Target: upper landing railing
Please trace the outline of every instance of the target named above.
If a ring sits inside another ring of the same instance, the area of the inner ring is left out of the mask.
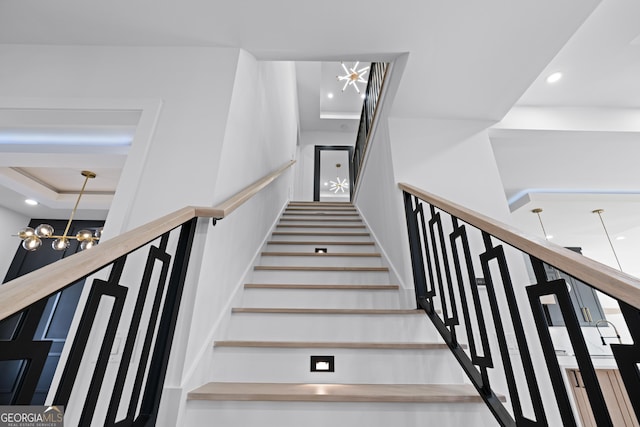
[[[388,63],[373,62],[370,67],[368,80],[359,125],[352,161],[354,184],[352,190],[353,191],[359,182],[360,174],[365,156],[375,123],[379,109],[379,103],[387,76]]]
[[[548,420],[560,418],[563,427],[577,426],[576,417],[568,390],[578,394],[588,405],[578,414],[579,418],[592,419],[598,427],[618,426],[617,417],[640,417],[640,280],[586,258],[572,251],[529,236],[507,225],[407,184],[399,184],[403,190],[417,302],[434,324],[458,361],[500,424],[504,426],[556,426]],[[599,324],[610,326],[610,320],[594,318],[576,295],[579,287],[597,290],[613,298],[619,306],[615,321],[618,329],[604,328],[607,332],[603,335]],[[612,399],[602,391],[607,388],[594,367],[594,346],[609,349],[624,384],[620,391],[624,396]],[[567,371],[557,341],[564,336],[563,347],[570,345],[575,358],[569,365],[577,365],[578,370]],[[540,384],[550,381],[553,397],[540,392]],[[507,404],[502,403],[499,394],[505,394]],[[602,340],[593,338],[594,328]],[[584,337],[591,332],[589,346]],[[625,327],[628,332],[617,333]],[[550,330],[555,325],[553,338]]]
[[[79,425],[102,424],[106,426],[155,425],[195,231],[197,218],[223,219],[275,180],[292,165],[291,161],[238,193],[216,207],[186,207],[100,244],[93,248],[63,259],[0,286],[0,321],[9,322],[13,330],[11,337],[0,341],[0,362],[19,363],[17,381],[9,403],[16,405],[30,404],[53,342],[34,338],[43,313],[51,296],[95,273],[108,279],[94,278],[77,330],[66,339],[73,342],[51,404],[68,406],[73,391],[75,405],[83,405]],[[101,390],[107,369],[113,369],[114,361],[110,358],[117,331],[128,328],[116,373],[106,397],[105,390]],[[125,302],[129,289],[120,283],[124,272],[127,284],[139,279],[139,285],[133,309],[125,310]],[[90,335],[101,340],[99,354],[95,364],[85,362]],[[98,312],[110,304],[107,328],[93,327]],[[83,388],[75,382],[80,369],[90,369],[91,383]],[[97,402],[104,397],[110,402],[105,414],[96,412]],[[127,412],[117,420],[121,405]]]

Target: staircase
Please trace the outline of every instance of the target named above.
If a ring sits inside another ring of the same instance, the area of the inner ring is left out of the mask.
[[[438,426],[493,426],[497,424],[472,386],[464,383],[463,373],[422,312],[415,310],[410,293],[390,283],[390,275],[356,209],[351,204],[333,203],[291,202],[267,244],[243,293],[241,307],[234,308],[225,340],[215,342],[209,382],[189,393],[184,425],[309,427],[324,426],[423,426],[435,419]],[[333,369],[312,372],[311,356],[334,357]],[[316,254],[316,247],[327,252]]]

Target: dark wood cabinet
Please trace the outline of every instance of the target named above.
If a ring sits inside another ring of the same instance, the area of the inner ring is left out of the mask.
[[[605,318],[604,312],[597,295],[595,289],[576,279],[546,264],[545,268],[548,280],[564,279],[566,283],[573,306],[580,325],[586,327],[590,326],[595,327],[598,321]],[[548,321],[551,326],[564,326],[565,324],[563,317],[559,308],[556,304],[544,304],[545,309]],[[570,247],[569,249],[581,253],[581,248]]]

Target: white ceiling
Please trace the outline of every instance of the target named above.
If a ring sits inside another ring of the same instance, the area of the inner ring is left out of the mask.
[[[634,0],[535,0],[498,0],[451,2],[402,0],[369,2],[364,10],[358,3],[329,0],[314,3],[279,0],[260,2],[247,0],[223,3],[195,0],[159,4],[150,0],[97,2],[70,0],[44,2],[0,2],[0,43],[69,45],[212,46],[241,47],[263,60],[295,60],[297,70],[301,130],[355,132],[358,121],[345,119],[320,120],[321,102],[322,62],[399,60],[394,72],[400,78],[390,115],[394,117],[419,117],[500,121],[515,105],[515,109],[490,133],[507,198],[537,190],[640,189],[640,177],[632,167],[640,121],[640,3]],[[44,153],[35,146],[24,150],[3,146],[0,168],[67,167],[117,169],[126,154],[85,148],[82,153],[55,153],[51,146]],[[543,81],[552,71],[563,71],[564,79],[552,86]],[[108,128],[131,127],[131,123],[115,119],[101,124]],[[0,189],[0,199],[5,206],[15,206],[5,190]],[[596,163],[581,154],[601,148]],[[15,126],[15,121],[3,121],[0,113],[0,127]],[[536,120],[546,111],[548,121]],[[595,118],[610,117],[608,123]]]
[[[88,180],[77,217],[85,219],[104,219],[108,210],[140,116],[140,111],[72,110],[33,110],[0,108],[0,203],[4,206],[31,218],[43,218],[58,219],[68,217],[76,201],[85,179],[81,174],[81,170],[89,170],[97,174],[96,178]],[[39,201],[39,206],[30,206],[24,203],[25,197]]]
[[[564,246],[578,246],[583,248],[583,254],[617,268],[617,263],[599,218],[591,211],[604,208],[603,218],[624,271],[640,277],[637,259],[640,254],[640,172],[637,166],[640,153],[640,2],[632,0],[605,0],[561,49],[518,101],[512,111],[489,133],[507,197],[511,204],[514,224],[526,231],[542,237],[540,224],[532,209],[543,208],[542,217],[547,233],[555,236],[549,241]],[[563,78],[555,84],[546,83],[546,77],[557,71],[563,72]]]

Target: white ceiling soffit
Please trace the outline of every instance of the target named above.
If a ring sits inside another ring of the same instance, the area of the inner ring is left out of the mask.
[[[517,2],[506,0],[447,2],[440,0],[377,2],[365,8],[359,3],[328,0],[321,2],[294,2],[283,0],[220,3],[200,0],[167,3],[160,7],[150,0],[130,1],[89,2],[77,0],[61,0],[51,3],[3,2],[0,17],[0,44],[78,45],[87,46],[218,46],[243,48],[261,60],[328,61],[355,60],[391,60],[406,53],[410,55],[391,113],[391,117],[423,117],[500,120],[597,5],[599,0],[571,0],[562,2],[547,0]]]
[[[333,75],[333,80],[327,78],[323,80],[323,63],[316,61],[296,61],[296,69],[298,96],[298,101],[300,112],[300,126],[303,131],[349,132],[354,134],[354,143],[359,121],[351,118],[343,118],[325,119],[321,118],[322,113],[321,106],[329,91],[334,91],[335,95],[336,104],[333,111],[337,112],[341,108],[353,108],[350,103],[343,104],[347,107],[342,107],[343,103],[346,98],[342,98],[335,92],[336,88],[340,91],[341,87]]]
[[[0,109],[0,205],[30,217],[57,218],[68,216],[76,201],[84,180],[81,170],[92,170],[98,177],[89,180],[77,216],[88,219],[103,219],[108,211],[140,117],[140,111]],[[39,205],[34,207],[28,206],[23,202],[26,197],[38,201]]]

